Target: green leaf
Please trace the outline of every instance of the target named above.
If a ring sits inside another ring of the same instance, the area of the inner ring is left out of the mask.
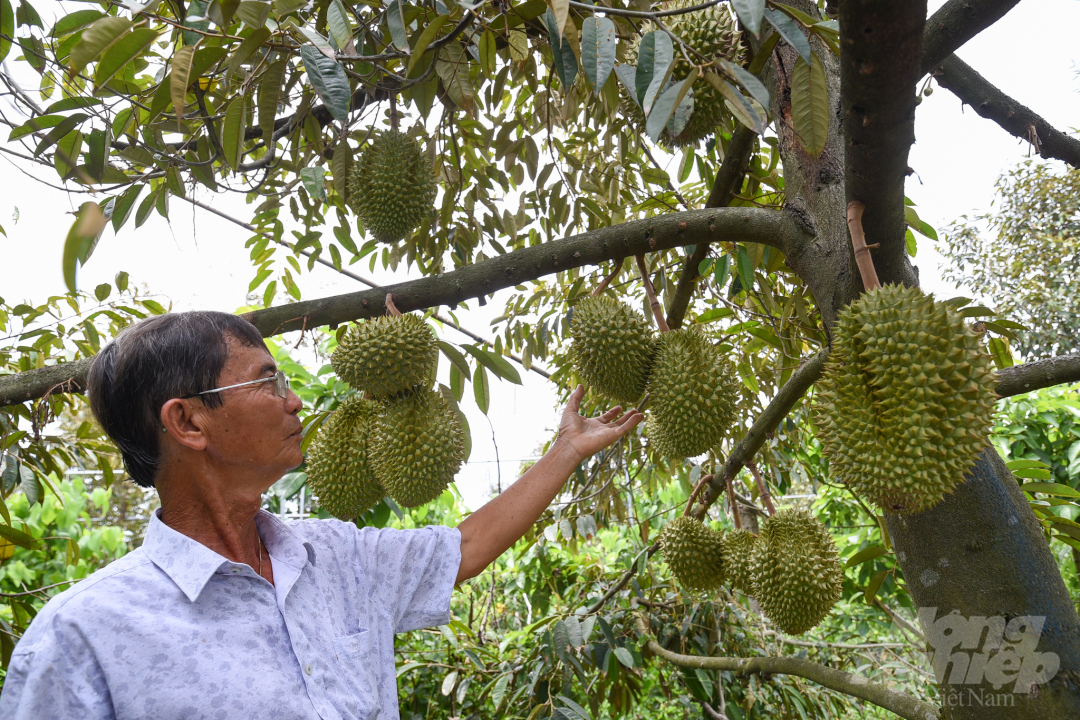
[[[233,170],[237,170],[241,165],[244,140],[244,133],[246,125],[247,104],[244,96],[240,95],[232,100],[226,109],[221,128],[221,138],[226,162]]]
[[[646,131],[648,136],[655,142],[659,141],[659,136],[667,126],[676,109],[687,95],[696,79],[696,73],[690,73],[682,82],[671,85],[658,96],[647,116]]]
[[[765,0],[732,0],[732,5],[735,10],[738,17],[745,27],[751,32],[756,35],[760,33],[761,22],[765,7]]]
[[[880,545],[874,545],[866,548],[858,552],[849,559],[844,567],[848,568],[853,567],[881,556],[889,554],[889,551]]]
[[[85,9],[87,10],[80,10],[67,14],[60,18],[53,27],[50,33],[53,37],[62,37],[73,33],[88,26],[105,15],[97,10]]]
[[[0,524],[0,537],[1,537],[20,547],[29,548],[36,542],[32,536],[24,532],[7,525]]]
[[[497,680],[492,691],[491,698],[496,710],[500,707],[505,696],[509,681],[512,676],[511,673],[503,673]]]
[[[388,29],[394,46],[399,50],[409,53],[410,49],[408,42],[408,37],[404,20],[404,10],[399,0],[393,0],[387,7],[385,14]]]
[[[123,292],[126,291],[128,287],[129,275],[127,272],[121,271],[114,276],[114,282],[119,292]],[[114,216],[115,218],[115,211]]]
[[[88,118],[87,114],[77,113],[66,118],[43,137],[38,144],[34,152],[35,157],[40,156],[43,152],[56,143]]]
[[[1050,468],[1051,466],[1038,460],[1024,459],[1017,459],[1006,463],[1006,465],[1009,469],[1014,471],[1018,469],[1033,468]]]
[[[239,71],[240,67],[255,55],[261,47],[271,36],[271,31],[265,27],[261,27],[251,32],[243,41],[231,57],[228,65],[227,76],[231,76]]]
[[[754,278],[754,267],[753,262],[746,250],[744,246],[739,246],[737,258],[737,271],[743,287],[748,293],[753,288]]]
[[[500,355],[486,350],[474,345],[462,345],[461,348],[470,354],[479,362],[501,378],[505,379],[515,384],[522,385],[520,376],[514,367],[504,358]]]
[[[1007,341],[1000,337],[994,337],[989,339],[988,344],[988,349],[994,362],[996,367],[1000,370],[1011,367],[1015,364]]]
[[[478,366],[472,380],[475,401],[482,412],[486,415],[488,411],[490,394],[489,381],[483,366]]]
[[[616,47],[616,31],[612,19],[590,16],[584,20],[581,37],[581,59],[584,72],[598,97],[614,67]]]
[[[53,158],[55,168],[62,179],[66,179],[77,166],[80,152],[82,147],[83,137],[81,132],[75,131],[65,136],[57,143]]]
[[[199,18],[206,18],[209,0],[191,0],[188,5],[187,12],[183,24],[184,28],[191,28],[191,30],[184,30],[182,35],[184,45],[194,46],[199,43],[204,36],[200,33],[209,30],[209,19],[196,19]]]
[[[465,380],[471,379],[471,370],[464,356],[455,347],[444,341],[438,340],[437,342],[441,351],[459,371]]]
[[[557,19],[549,7],[543,17],[549,36],[555,69],[565,89],[569,89],[574,83],[578,70],[578,64],[569,40],[561,31],[561,26],[557,25]]]
[[[326,197],[324,180],[325,172],[325,168],[321,166],[301,168],[299,175],[304,187],[313,199],[322,202]]]
[[[1064,484],[1049,482],[1029,482],[1020,486],[1023,491],[1030,493],[1038,493],[1066,497],[1080,497],[1080,491]]]
[[[306,72],[311,83],[333,117],[343,123],[348,121],[351,98],[351,91],[348,79],[342,67],[335,61],[318,52],[315,48],[309,45],[303,45],[300,50]]]
[[[150,28],[138,28],[124,36],[104,53],[96,66],[94,76],[95,90],[105,86],[115,75],[137,59],[158,37],[158,31]]]
[[[77,292],[76,281],[76,269],[78,264],[85,263],[92,251],[100,235],[107,223],[100,207],[97,203],[87,201],[82,205],[77,213],[76,219],[69,231],[65,243],[62,262],[64,279],[68,289],[73,294]]]
[[[424,29],[417,40],[415,49],[410,57],[407,65],[406,76],[409,76],[418,62],[424,54],[429,46],[435,39],[438,33],[441,28],[449,18],[449,15],[442,14],[435,17]]]
[[[1042,468],[1021,468],[1013,471],[1014,476],[1020,478],[1044,480],[1048,480],[1052,478],[1052,473],[1050,469]]]
[[[330,36],[339,49],[343,50],[347,48],[352,38],[353,27],[348,13],[341,0],[332,0],[327,8],[327,25]]]
[[[132,26],[131,21],[120,17],[112,16],[107,16],[101,18],[83,32],[79,42],[73,49],[69,57],[69,76],[73,77],[82,71],[85,66],[95,60],[122,38]]]
[[[613,651],[614,655],[623,666],[632,669],[634,666],[633,656],[627,648],[623,647],[615,647]]]
[[[627,93],[638,107],[642,106],[637,94],[636,83],[637,72],[636,67],[623,62],[615,67],[615,74],[618,79],[623,85],[627,91]]]
[[[348,202],[348,182],[352,166],[352,150],[346,135],[341,135],[334,147],[331,165],[334,189],[344,202]],[[334,245],[330,249],[334,251]]]
[[[781,11],[766,8],[762,14],[784,39],[799,55],[806,64],[811,64],[811,48],[807,38],[793,20]]]
[[[730,269],[730,263],[731,257],[725,253],[718,258],[714,267],[714,279],[719,289],[721,289],[725,286]]]
[[[182,131],[182,120],[186,102],[186,96],[192,62],[195,49],[189,45],[176,50],[170,66],[170,93],[177,120],[178,131]]]
[[[987,317],[996,315],[996,312],[992,309],[981,305],[962,308],[960,312],[961,317],[969,318],[972,317]]]
[[[891,571],[889,570],[882,570],[873,576],[871,580],[868,584],[864,592],[864,599],[868,605],[872,605],[875,598],[883,582]]]
[[[635,79],[635,85],[638,101],[647,117],[656,98],[665,86],[674,66],[674,48],[670,37],[664,32],[653,31],[645,34],[639,45],[638,61]]]
[[[322,54],[330,59],[336,59],[336,52],[329,42],[318,33],[306,27],[298,27],[294,29],[310,43]]]
[[[569,18],[569,4],[568,0],[547,0],[549,12],[552,12],[552,22],[558,38],[561,40],[564,36],[563,31]]]
[[[1014,341],[1018,341],[1018,336],[1010,330],[998,323],[989,321],[983,321],[983,325],[985,329],[1008,338]]]
[[[562,695],[559,695],[555,697],[565,706],[570,709],[579,720],[592,720],[592,719],[588,712],[581,706],[569,698]]]
[[[910,229],[908,227],[905,232],[905,241],[907,253],[911,257],[915,257],[917,252],[917,241]]]
[[[103,302],[111,294],[112,286],[107,283],[102,283],[95,287],[95,297],[99,302]]]
[[[440,49],[436,59],[436,70],[450,99],[460,108],[471,114],[475,95],[475,91],[470,79],[468,60],[466,52],[459,43],[452,43]]]
[[[64,112],[76,109],[81,109],[102,104],[101,100],[97,98],[79,96],[64,98],[53,103],[45,108],[45,115]]]
[[[762,107],[768,108],[770,104],[770,95],[768,90],[758,78],[741,67],[737,64],[721,59],[721,65],[729,75],[737,79],[750,94]]]
[[[478,39],[478,52],[480,67],[487,76],[493,78],[495,77],[497,54],[497,47],[494,33],[490,30],[486,30]]]
[[[0,63],[4,60],[10,51],[12,40],[15,36],[14,12],[9,0],[0,0]]]
[[[741,123],[758,134],[764,134],[764,123],[756,110],[745,96],[714,72],[706,71],[705,78],[713,87],[725,97],[727,106]]]
[[[797,59],[792,72],[791,85],[792,120],[795,131],[806,152],[815,158],[825,149],[829,127],[830,113],[827,83],[823,66],[816,55],[812,55],[810,64],[803,62],[802,58]]]
[[[272,141],[275,120],[280,94],[282,79],[288,60],[281,60],[271,64],[263,75],[258,87],[257,105],[259,126],[262,131],[262,140],[269,146]]]
[[[269,15],[271,5],[267,2],[262,2],[255,0],[243,0],[239,5],[236,12],[236,16],[242,20],[249,28],[256,29],[263,28]]]
[[[116,199],[111,220],[114,232],[119,232],[120,228],[127,222],[135,203],[145,186],[143,183],[135,183]],[[126,289],[126,283],[127,275],[124,273],[125,287],[120,289]]]

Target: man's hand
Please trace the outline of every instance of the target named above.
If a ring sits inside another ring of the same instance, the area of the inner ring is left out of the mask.
[[[639,424],[645,418],[641,412],[633,408],[620,416],[623,407],[617,405],[598,417],[594,418],[582,417],[579,412],[585,389],[580,383],[571,395],[567,406],[563,411],[556,443],[562,443],[576,452],[580,462],[613,443]]]

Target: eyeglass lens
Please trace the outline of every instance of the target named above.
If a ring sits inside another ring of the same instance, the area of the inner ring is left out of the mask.
[[[283,399],[287,398],[290,387],[289,381],[284,372],[279,370],[275,375],[275,380],[276,392],[279,397]]]

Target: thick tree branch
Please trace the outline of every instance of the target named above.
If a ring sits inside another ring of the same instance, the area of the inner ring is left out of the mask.
[[[709,197],[704,207],[715,208],[728,206],[741,184],[756,140],[756,134],[740,123],[733,133],[725,157],[717,174]],[[690,254],[684,264],[667,316],[667,324],[672,329],[678,329],[682,324],[687,309],[697,287],[697,282],[700,276],[698,268],[708,255],[711,246],[707,243],[702,243],[695,246],[694,252]]]
[[[1074,354],[1049,358],[1011,367],[997,373],[998,378],[997,393],[1000,397],[1009,397],[1052,386],[1076,382],[1080,382],[1080,354]]]
[[[734,672],[739,675],[765,674],[779,674],[792,675],[804,678],[828,688],[866,701],[908,720],[935,720],[940,717],[940,709],[936,706],[912,696],[893,690],[882,684],[869,681],[864,677],[838,670],[805,659],[778,657],[703,657],[676,653],[665,648],[651,638],[643,622],[639,618],[638,627],[647,638],[647,649],[656,656],[679,667]]]
[[[456,304],[555,273],[623,257],[723,239],[727,241],[766,244],[788,252],[812,239],[790,213],[751,208],[698,209],[639,220],[525,248],[450,272],[369,290],[268,308],[243,315],[266,336],[384,315],[386,293],[392,293],[401,312]],[[39,398],[62,382],[83,379],[89,360],[73,364],[64,371],[58,365],[0,378],[0,406]]]
[[[929,73],[950,55],[969,40],[999,20],[1017,4],[1020,0],[949,0],[927,20],[923,36],[923,48],[922,75]]]
[[[908,154],[914,139],[915,89],[922,72],[922,46],[927,3],[923,0],[904,2],[881,2],[874,0],[847,0],[840,4],[841,56],[841,99],[845,145],[846,200],[865,204],[864,227],[869,244],[880,244],[874,259],[881,282],[917,285],[917,279],[906,254],[904,211],[904,184],[908,171]]]
[[[1032,144],[1038,154],[1045,158],[1059,159],[1076,168],[1080,168],[1080,139],[1071,137],[1056,129],[1033,111],[999,90],[963,61],[954,55],[945,59],[933,74],[941,86],[950,90],[965,104],[970,106],[982,117],[992,120],[1011,134]]]

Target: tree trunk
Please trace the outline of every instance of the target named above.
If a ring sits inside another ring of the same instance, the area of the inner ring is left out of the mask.
[[[931,510],[909,516],[887,515],[887,527],[926,635],[941,694],[943,717],[949,720],[985,720],[1027,718],[1058,720],[1080,718],[1080,621],[1039,525],[1012,475],[993,447],[987,449],[956,491]]]

